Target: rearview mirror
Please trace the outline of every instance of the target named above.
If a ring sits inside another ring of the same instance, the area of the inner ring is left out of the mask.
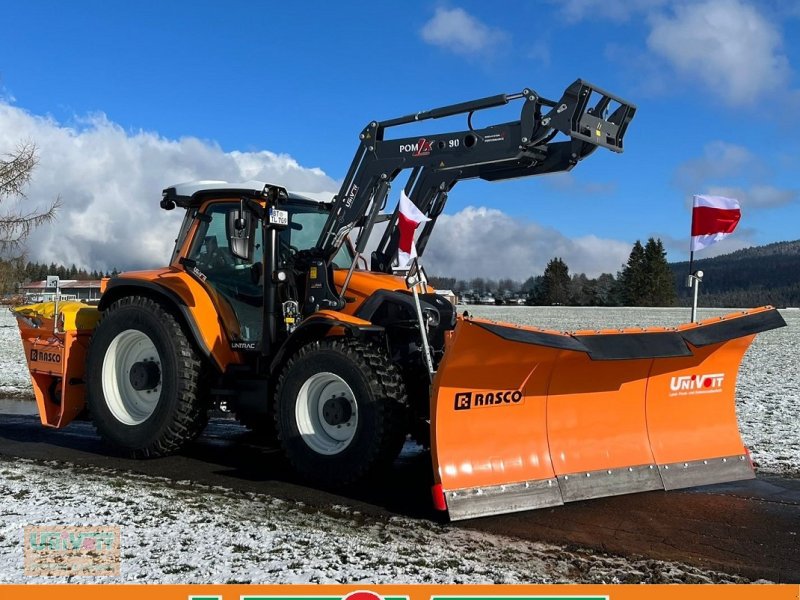
[[[238,208],[228,212],[226,222],[226,233],[231,254],[236,257],[248,262],[252,261],[255,237],[256,220],[251,211],[245,209],[243,201]]]

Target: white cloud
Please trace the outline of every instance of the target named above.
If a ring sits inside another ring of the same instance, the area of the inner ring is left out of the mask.
[[[541,274],[551,258],[558,256],[565,260],[573,274],[583,272],[592,278],[603,272],[615,273],[628,258],[631,245],[623,241],[599,238],[593,235],[571,239],[556,231],[523,219],[515,218],[496,209],[468,207],[455,214],[440,216],[433,234],[426,249],[424,258],[428,273],[462,278],[483,277],[524,279],[531,275]]]
[[[85,120],[76,127],[67,127],[51,119],[36,116],[7,103],[0,102],[0,153],[12,151],[21,140],[32,140],[39,148],[40,160],[27,194],[26,207],[43,206],[59,195],[63,203],[56,222],[35,231],[29,242],[29,257],[34,260],[70,264],[107,270],[165,265],[182,215],[180,210],[166,212],[159,208],[161,190],[171,184],[198,179],[219,179],[231,181],[258,179],[280,183],[299,192],[309,192],[316,197],[328,197],[338,189],[336,182],[319,169],[304,167],[288,155],[269,152],[224,152],[216,144],[194,138],[171,140],[149,132],[129,133],[100,114]]]
[[[766,184],[756,184],[745,189],[738,187],[710,186],[707,193],[735,198],[739,201],[744,210],[751,208],[771,208],[787,204],[797,200],[800,194],[797,190],[778,188],[774,186]]]
[[[706,193],[722,195],[738,199],[745,209],[753,208],[757,209],[777,207],[796,201],[800,195],[798,190],[777,187],[768,182],[770,172],[763,160],[742,146],[720,141],[713,141],[704,146],[703,157],[687,160],[676,169],[675,182],[687,195],[686,200],[687,206],[691,204],[691,195],[697,193]]]
[[[688,160],[681,164],[676,171],[676,180],[679,185],[691,191],[697,186],[706,181],[738,176],[744,173],[762,173],[764,169],[760,160],[746,148],[742,146],[721,141],[712,141],[705,145],[702,157]]]
[[[43,206],[60,194],[63,204],[56,222],[34,232],[28,248],[31,260],[69,264],[106,270],[154,267],[166,264],[183,211],[164,211],[158,207],[162,189],[174,183],[199,179],[247,180],[252,178],[272,181],[320,199],[327,199],[339,189],[336,182],[319,169],[306,168],[289,156],[266,151],[252,152],[224,152],[214,143],[193,138],[171,140],[150,132],[129,133],[102,115],[86,119],[77,127],[67,127],[51,119],[36,116],[12,105],[0,103],[0,153],[12,150],[20,140],[33,140],[40,149],[40,162],[28,191],[27,208],[37,204]],[[602,272],[616,272],[629,255],[630,243],[591,236],[571,239],[557,231],[488,208],[468,208],[452,215],[441,215],[424,257],[430,272],[465,277],[513,277],[518,279],[542,272],[548,260],[556,255],[566,260],[572,271],[594,276]]]
[[[678,73],[703,85],[726,103],[734,106],[751,104],[768,92],[783,88],[788,79],[790,71],[787,57],[782,52],[782,37],[778,28],[760,13],[755,6],[741,0],[708,0],[699,2],[677,4],[670,15],[658,14],[651,16],[652,29],[646,42],[650,50],[667,61]]]
[[[558,0],[560,11],[566,20],[574,22],[589,18],[596,20],[602,19],[622,22],[642,13],[646,13],[665,4],[668,0]]]
[[[426,43],[437,46],[461,55],[477,55],[490,53],[500,44],[508,39],[508,34],[500,29],[490,27],[460,8],[449,9],[440,7],[436,9],[435,14],[422,28],[420,32],[422,38]]]

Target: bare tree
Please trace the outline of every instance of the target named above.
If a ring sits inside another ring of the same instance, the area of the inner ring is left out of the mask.
[[[39,207],[29,208],[25,207],[27,199],[25,190],[38,163],[38,154],[36,145],[32,142],[22,142],[14,152],[0,156],[0,290],[6,293],[16,280],[25,256],[25,242],[35,228],[54,219],[56,212],[60,205],[59,197],[43,208]]]

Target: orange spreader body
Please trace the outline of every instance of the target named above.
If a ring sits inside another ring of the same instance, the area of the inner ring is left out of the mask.
[[[670,329],[660,328],[562,333],[461,317],[446,346],[445,353],[433,383],[431,412],[432,454],[436,487],[443,493],[451,520],[556,505],[575,500],[649,490],[679,488],[755,477],[738,429],[735,408],[735,386],[739,364],[755,333],[783,325],[783,320],[775,309],[765,307]]]

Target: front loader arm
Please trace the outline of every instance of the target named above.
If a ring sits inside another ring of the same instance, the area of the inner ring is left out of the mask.
[[[438,216],[444,208],[448,193],[459,180],[478,178],[495,181],[570,170],[600,145],[618,153],[623,151],[623,137],[636,109],[631,103],[579,79],[567,88],[558,102],[546,99],[527,88],[516,94],[503,94],[435,109],[381,122],[373,121],[360,134],[361,142],[317,244],[317,250],[329,262],[336,254],[350,231],[356,227],[362,228],[356,243],[356,252],[363,253],[379,212],[384,206],[392,182],[404,169],[413,169],[405,190],[413,202],[431,219],[421,233],[417,251],[421,253]],[[425,120],[458,115],[467,113],[469,129],[455,132],[385,140],[386,129]],[[519,120],[476,129],[471,126],[471,115],[476,111],[505,105],[514,100],[524,100]],[[386,230],[373,259],[373,269],[387,271],[397,246],[396,213]],[[553,141],[560,132],[569,139]]]

